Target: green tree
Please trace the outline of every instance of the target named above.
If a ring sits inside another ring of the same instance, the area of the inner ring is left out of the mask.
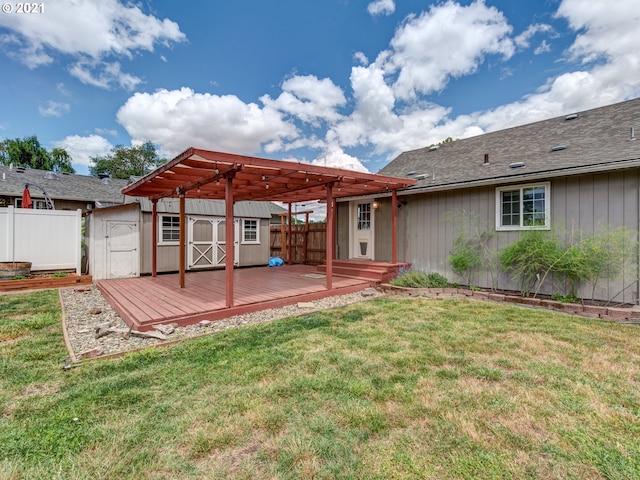
[[[29,137],[9,139],[0,142],[0,164],[37,169],[73,173],[75,172],[72,166],[72,160],[69,154],[62,148],[55,148],[50,152],[43,148],[35,135]]]
[[[132,176],[142,176],[166,162],[166,159],[160,158],[155,147],[150,141],[147,141],[140,145],[132,147],[128,147],[121,145],[115,146],[108,155],[91,157],[92,165],[89,166],[90,173],[93,175],[108,173],[112,178],[126,179]]]

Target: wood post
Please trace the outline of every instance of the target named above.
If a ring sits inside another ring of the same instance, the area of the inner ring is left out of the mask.
[[[394,188],[392,191],[392,200],[391,204],[392,212],[392,263],[397,263],[397,213],[398,207],[397,192]]]
[[[334,216],[333,193],[333,184],[328,182],[326,189],[327,199],[326,236],[326,287],[328,291],[332,289],[333,262],[334,254]]]
[[[158,200],[153,198],[152,203],[152,277],[157,277],[157,253],[158,235],[157,204]]]
[[[180,288],[185,288],[185,275],[186,253],[186,232],[185,195],[182,191],[179,196],[179,213],[180,217],[179,222],[179,241],[180,245],[179,258],[179,278]]]
[[[225,174],[226,183],[225,188],[225,215],[226,227],[225,231],[226,261],[225,265],[226,277],[226,305],[229,309],[234,306],[234,250],[235,246],[234,223],[233,178],[235,178],[235,172],[232,171]]]

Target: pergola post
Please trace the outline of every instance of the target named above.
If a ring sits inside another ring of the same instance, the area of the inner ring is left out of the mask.
[[[226,183],[225,186],[225,236],[226,256],[225,260],[226,286],[226,305],[228,309],[234,306],[234,261],[235,255],[234,250],[235,246],[234,223],[234,211],[233,180],[235,177],[235,172],[232,171],[225,174]]]
[[[397,263],[397,212],[398,206],[397,193],[396,189],[392,189],[392,200],[391,204],[392,212],[392,263]]]
[[[327,290],[332,290],[332,285],[333,261],[334,255],[334,215],[333,192],[333,184],[328,182],[326,189],[327,198],[326,199],[327,203],[326,234],[326,286]]]
[[[179,257],[179,280],[180,288],[185,288],[185,275],[186,253],[186,234],[185,195],[182,190],[179,195],[179,214],[180,218],[179,227],[179,242],[180,246]]]
[[[292,204],[290,201],[288,204],[288,217],[289,221],[288,230],[287,248],[288,256],[288,265],[292,265],[293,261],[292,260],[293,255],[292,246]]]
[[[152,202],[152,277],[157,277],[157,253],[158,233],[157,210],[157,199],[153,199]]]

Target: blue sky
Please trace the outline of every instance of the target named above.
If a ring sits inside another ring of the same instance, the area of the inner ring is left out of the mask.
[[[376,172],[403,151],[423,147],[450,137],[462,138],[616,102],[640,96],[640,11],[635,0],[503,0],[499,1],[335,0],[213,0],[206,2],[87,0],[48,0],[32,14],[16,13],[17,3],[7,3],[14,11],[0,14],[0,139],[37,135],[44,147],[66,147],[78,173],[87,173],[91,156],[107,154],[113,146],[152,141],[166,158],[171,158],[190,146],[281,159],[289,159]]]

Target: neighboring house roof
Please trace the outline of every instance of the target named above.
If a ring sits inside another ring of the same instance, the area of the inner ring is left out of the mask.
[[[278,215],[286,213],[288,213],[288,209],[285,208],[272,202],[268,202],[269,210],[272,215]]]
[[[225,202],[220,200],[190,199],[185,199],[185,213],[189,215],[197,215],[225,217]],[[234,216],[241,218],[271,218],[270,207],[270,202],[244,201],[234,203]],[[179,199],[172,199],[166,198],[158,201],[157,210],[159,214],[166,213],[175,214],[179,214]],[[142,197],[126,197],[126,203],[139,203],[143,212],[152,212],[152,203],[149,199]]]
[[[586,173],[607,171],[640,166],[640,140],[631,140],[635,128],[640,128],[640,98],[633,100],[529,124],[442,144],[436,148],[428,147],[402,153],[379,172],[385,175],[418,179],[416,186],[405,189],[403,193],[416,193],[421,191],[451,189],[490,184],[497,184]],[[485,155],[488,161],[485,165]]]
[[[128,184],[128,180],[112,179],[105,180],[94,176],[60,173],[55,173],[42,170],[14,167],[0,166],[0,195],[17,197],[21,196],[26,184],[36,184],[42,186],[52,200],[64,200],[84,202],[96,202],[114,204],[124,203],[124,196],[121,192],[122,188]],[[42,191],[38,188],[30,188],[31,198],[44,198]]]

